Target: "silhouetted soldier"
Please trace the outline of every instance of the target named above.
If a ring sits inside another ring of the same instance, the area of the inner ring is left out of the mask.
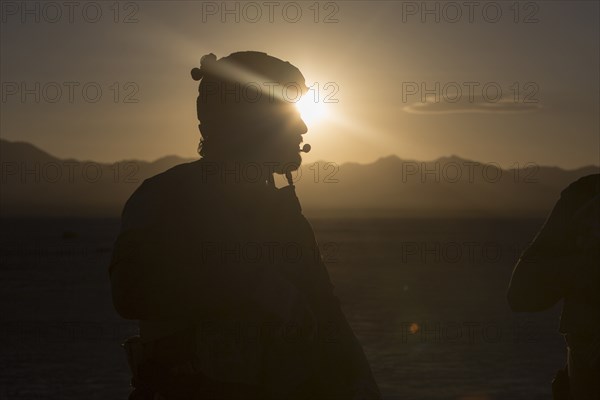
[[[294,100],[308,89],[298,68],[260,52],[238,52],[218,60],[212,53],[202,58],[201,67],[192,69],[192,77],[200,82],[197,110],[202,138],[199,146],[200,160],[177,166],[144,181],[127,202],[123,211],[121,232],[115,244],[110,273],[115,308],[122,317],[140,321],[140,335],[125,342],[133,375],[131,399],[153,398],[178,399],[379,399],[380,395],[364,353],[342,312],[310,225],[301,212],[290,173],[299,168],[301,161],[299,146],[307,129],[294,105]],[[285,174],[290,185],[279,189],[274,186],[273,173]]]
[[[553,394],[556,399],[600,399],[600,174],[593,174],[577,180],[562,191],[561,196],[540,232],[521,257],[514,270],[508,292],[508,300],[513,311],[534,312],[546,310],[563,298],[564,301],[559,332],[565,335],[567,346],[567,373],[559,371],[553,383]]]

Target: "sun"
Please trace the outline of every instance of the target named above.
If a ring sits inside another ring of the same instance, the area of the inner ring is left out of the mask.
[[[295,103],[296,108],[297,108],[306,124],[310,125],[315,123],[325,118],[327,114],[326,104],[322,102],[315,100],[310,94],[306,94]]]

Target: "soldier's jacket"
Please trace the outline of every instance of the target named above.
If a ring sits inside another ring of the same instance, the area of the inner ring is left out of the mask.
[[[361,347],[345,319],[317,245],[312,228],[303,215],[292,186],[279,189],[264,185],[246,185],[250,171],[228,171],[216,164],[201,160],[178,166],[144,181],[127,202],[123,211],[121,232],[116,242],[110,272],[115,307],[124,318],[139,320],[141,341],[152,344],[184,332],[193,332],[190,349],[205,375],[222,382],[237,382],[263,386],[273,398],[292,398],[296,388],[310,380],[321,397],[352,398],[358,390],[365,399],[381,397]]]
[[[549,308],[562,299],[564,302],[559,331],[565,335],[571,349],[582,354],[593,363],[597,363],[600,356],[600,173],[581,178],[562,191],[561,196],[541,230],[523,254],[515,267],[508,291],[508,300],[513,310],[532,312]]]

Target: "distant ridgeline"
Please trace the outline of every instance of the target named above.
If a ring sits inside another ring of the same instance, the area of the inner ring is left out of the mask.
[[[558,198],[562,189],[580,177],[599,172],[599,167],[592,166],[571,170],[540,166],[533,163],[512,166],[508,169],[501,169],[497,163],[470,161],[454,156],[426,162],[403,160],[395,156],[388,156],[370,164],[345,163],[340,165],[324,161],[306,164],[294,175],[295,185],[306,215],[344,217],[354,215],[365,217],[396,216],[409,217],[465,217],[469,216],[538,217],[546,215]],[[63,216],[108,217],[119,216],[125,201],[144,179],[166,170],[175,165],[194,160],[171,156],[151,162],[127,160],[111,164],[56,158],[28,143],[0,140],[0,216]],[[251,179],[252,171],[239,171],[240,179]]]

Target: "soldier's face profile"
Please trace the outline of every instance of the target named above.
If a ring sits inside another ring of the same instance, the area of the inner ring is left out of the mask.
[[[291,171],[297,170],[300,167],[302,160],[299,150],[303,141],[303,135],[307,133],[308,128],[303,120],[299,111],[293,103],[283,103],[274,107],[274,113],[271,117],[273,122],[272,127],[272,140],[265,146],[264,161],[272,162],[276,163],[275,173],[285,173],[286,170]]]

